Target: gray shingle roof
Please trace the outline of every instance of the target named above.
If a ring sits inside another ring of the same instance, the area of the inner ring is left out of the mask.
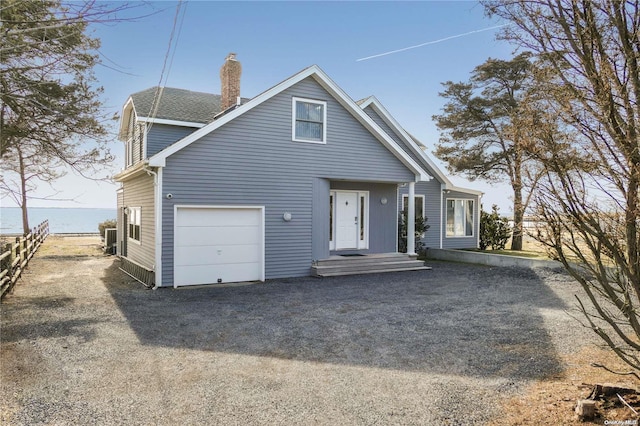
[[[155,118],[188,122],[192,122],[205,124],[213,121],[215,115],[221,112],[220,105],[221,99],[220,95],[174,88],[164,87],[160,92],[160,99]],[[157,87],[154,87],[135,93],[131,95],[137,116],[142,117],[148,117],[152,115],[152,105]],[[242,104],[249,100],[242,97]]]

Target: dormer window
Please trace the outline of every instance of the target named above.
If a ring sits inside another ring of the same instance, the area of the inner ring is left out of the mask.
[[[135,122],[134,114],[131,114],[129,123],[126,146],[126,166],[129,167],[144,159],[144,123]]]
[[[292,100],[292,140],[298,142],[305,142],[326,144],[326,128],[327,106],[326,102],[315,100],[294,97]]]

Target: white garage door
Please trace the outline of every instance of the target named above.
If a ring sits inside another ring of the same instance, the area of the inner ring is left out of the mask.
[[[174,238],[174,287],[190,285],[252,281],[264,281],[264,216],[262,207],[208,207],[176,206]]]

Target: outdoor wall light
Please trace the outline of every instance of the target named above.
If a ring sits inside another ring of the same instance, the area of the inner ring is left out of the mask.
[[[292,220],[292,216],[291,213],[287,212],[286,211],[283,215],[283,220],[287,222],[291,221]]]
[[[382,205],[386,205],[388,202],[387,198],[386,197],[382,197],[380,201],[380,202]]]

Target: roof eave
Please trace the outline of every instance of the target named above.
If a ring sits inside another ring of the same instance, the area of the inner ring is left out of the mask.
[[[148,164],[147,161],[140,161],[133,166],[128,168],[113,176],[113,179],[117,182],[123,182],[129,180],[138,176],[146,172],[145,168]]]

